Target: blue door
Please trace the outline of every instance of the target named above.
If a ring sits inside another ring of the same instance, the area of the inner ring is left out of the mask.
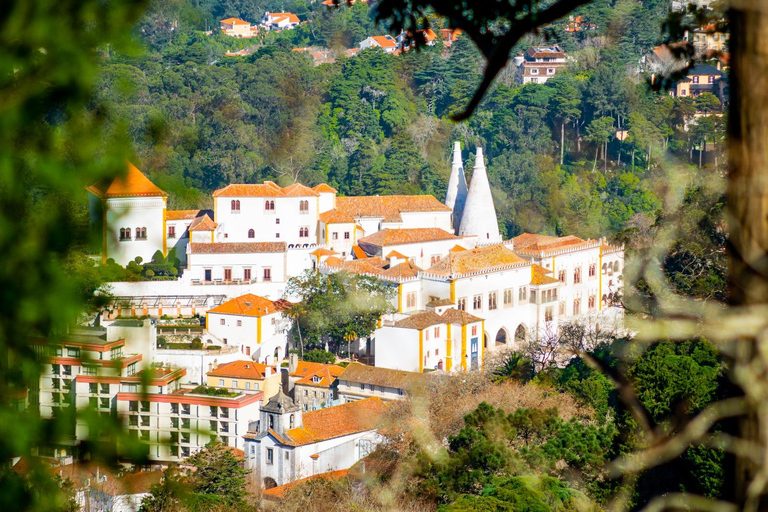
[[[470,358],[471,366],[470,366],[472,370],[478,370],[478,364],[479,360],[478,349],[479,343],[477,337],[471,338],[470,351]]]

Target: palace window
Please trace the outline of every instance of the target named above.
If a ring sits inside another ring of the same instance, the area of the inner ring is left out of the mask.
[[[168,238],[170,239],[174,239],[176,238],[175,227],[176,226],[168,226]]]
[[[588,276],[591,278],[596,276],[596,264],[592,263],[594,264],[590,264],[588,270]]]
[[[580,299],[574,299],[573,304],[573,314],[576,315],[580,314],[581,310],[580,303]]]
[[[430,340],[430,333],[428,329],[426,329],[425,332],[425,340],[428,341]]]
[[[497,309],[497,296],[496,292],[490,292],[488,296],[488,308],[489,310],[493,310]]]
[[[560,270],[562,271],[559,271],[558,276],[559,281],[563,282],[564,284],[566,281],[566,273],[564,270]]]
[[[434,328],[434,338],[437,339],[439,338],[440,334],[440,328],[439,326]]]
[[[410,292],[406,294],[406,308],[410,309],[416,307],[416,292]]]
[[[263,281],[266,282],[271,282],[271,268],[264,268],[263,271]]]
[[[136,238],[139,239],[145,240],[147,237],[147,233],[146,228],[136,228]]]
[[[575,285],[581,283],[581,269],[582,268],[578,267],[574,269],[573,281]]]
[[[607,265],[605,262],[602,266],[602,273],[604,276],[607,272]]]
[[[457,308],[462,311],[465,311],[466,309],[466,298],[464,297],[460,298],[459,298],[457,302]]]
[[[251,279],[251,268],[246,268],[243,270],[244,276],[244,280],[246,280],[250,281]]]
[[[333,240],[337,240],[338,238],[338,234],[337,232],[333,232],[332,234],[332,238]]]
[[[595,309],[596,305],[596,297],[594,296],[590,296],[588,299],[588,309],[591,310]]]
[[[477,334],[478,328],[477,330],[477,325],[473,325],[471,329],[471,334],[472,336],[476,336]]]
[[[267,464],[273,464],[274,459],[273,450],[272,448],[268,448],[266,449],[267,459]]]
[[[240,211],[240,201],[238,200],[232,200],[231,203],[231,212],[234,213],[239,213]]]
[[[621,270],[620,269],[619,263],[617,260],[613,265],[613,271],[617,273]]]
[[[249,229],[248,234],[248,238],[250,239],[254,239],[255,237],[255,230],[253,229]]]
[[[522,302],[526,300],[527,298],[527,288],[525,287],[521,287],[519,290],[519,302]]]
[[[350,232],[344,232],[344,239],[346,240],[350,239]]]
[[[307,227],[300,227],[300,231],[299,236],[301,238],[307,238],[309,235],[309,228]]]
[[[301,200],[299,205],[300,207],[300,213],[303,214],[308,214],[309,206],[309,201],[305,200]]]
[[[225,268],[224,271],[224,281],[228,282],[232,280],[232,269],[230,268]]]
[[[275,209],[275,205],[274,201],[267,200],[266,202],[265,200],[265,210],[268,211],[274,211]]]
[[[504,306],[507,307],[511,306],[513,303],[513,289],[511,288],[509,289],[504,290],[504,297],[503,295]]]
[[[477,310],[482,308],[482,295],[475,295],[473,298],[473,310]]]
[[[220,325],[225,325],[225,319],[221,318],[223,319],[220,319]]]
[[[549,321],[547,322],[553,321],[554,315],[554,306],[550,306],[545,308],[545,321]]]
[[[566,308],[566,304],[564,301],[559,303],[559,315],[565,315]]]

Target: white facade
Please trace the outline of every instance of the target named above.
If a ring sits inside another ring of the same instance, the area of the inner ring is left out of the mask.
[[[381,48],[387,53],[394,53],[398,48],[398,44],[395,38],[389,35],[382,36],[372,36],[367,38],[360,43],[360,50],[364,50],[368,48]]]
[[[482,148],[478,147],[476,151],[476,159],[470,184],[463,210],[458,235],[463,236],[476,236],[478,244],[500,243],[501,239],[495,210],[484,162]]]

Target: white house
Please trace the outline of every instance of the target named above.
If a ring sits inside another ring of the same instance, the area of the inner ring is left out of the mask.
[[[159,250],[166,255],[165,214],[167,202],[167,193],[156,186],[137,168],[128,161],[126,172],[110,180],[103,180],[87,188],[89,194],[89,202],[92,225],[100,227],[102,242],[102,258],[104,263],[111,258],[119,264],[124,265],[139,256],[145,261],[150,261],[154,253]]]
[[[389,35],[385,35],[381,36],[371,36],[367,38],[360,43],[360,50],[364,50],[368,48],[381,48],[387,53],[393,53],[398,50],[398,43],[395,38]]]
[[[531,47],[521,56],[514,59],[518,66],[518,72],[519,82],[523,84],[532,83],[546,83],[550,78],[554,77],[559,70],[565,67],[567,60],[567,56],[558,44],[551,46],[535,46]]]
[[[228,18],[220,21],[220,29],[226,34],[233,37],[248,38],[255,36],[258,32],[258,27],[252,26],[250,22],[237,18]]]
[[[376,232],[372,235],[361,238],[357,243],[368,256],[377,256],[389,259],[393,252],[398,253],[401,260],[409,259],[420,268],[428,268],[450,252],[453,247],[460,245],[466,248],[474,248],[476,244],[476,236],[459,237],[441,228],[409,228],[393,229],[387,228]]]
[[[294,14],[286,12],[266,12],[261,22],[261,26],[268,30],[280,30],[291,29],[300,24],[299,18]]]
[[[377,431],[385,410],[385,403],[378,397],[304,413],[301,407],[280,391],[261,410],[261,417],[258,427],[245,435],[245,465],[260,477],[263,487],[270,488],[307,477],[326,472],[347,469],[371,452],[384,439]]]
[[[206,217],[212,222],[214,213],[210,210],[168,210],[165,217],[166,229],[166,246],[169,252],[173,249],[176,257],[180,259],[182,265],[186,265],[187,261],[187,247],[190,241],[191,235],[197,230],[198,235],[194,235],[196,242],[198,237],[203,237],[202,232],[199,227],[204,222],[209,222],[202,218]]]
[[[291,304],[284,300],[274,301],[252,294],[246,294],[226,302],[208,311],[206,315],[206,330],[224,345],[239,347],[242,354],[254,361],[270,364],[281,360],[287,352],[287,332],[290,326],[290,320],[283,313]]]

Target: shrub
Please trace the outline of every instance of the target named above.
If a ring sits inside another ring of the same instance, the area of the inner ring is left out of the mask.
[[[210,345],[206,347],[206,350],[220,350],[222,347],[219,345]]]
[[[191,348],[195,350],[198,350],[202,348],[202,341],[200,337],[195,337],[190,344]]]
[[[136,264],[140,265],[143,261],[143,258],[141,256],[137,256],[134,260]]]
[[[145,272],[145,276],[148,278],[152,278],[155,276],[155,272],[153,270],[149,269],[148,268]]]
[[[312,350],[305,353],[303,359],[304,361],[328,364],[334,364],[336,359],[335,355],[332,353],[327,351],[316,349],[317,350]]]
[[[169,271],[170,275],[175,277],[176,276],[179,274],[179,270],[175,267],[171,267]]]
[[[167,341],[165,337],[160,336],[158,337],[157,338],[157,347],[161,348],[165,348],[166,344],[167,346]]]
[[[114,265],[116,263],[114,259],[115,258],[109,258],[106,260],[106,264],[109,265]]]

